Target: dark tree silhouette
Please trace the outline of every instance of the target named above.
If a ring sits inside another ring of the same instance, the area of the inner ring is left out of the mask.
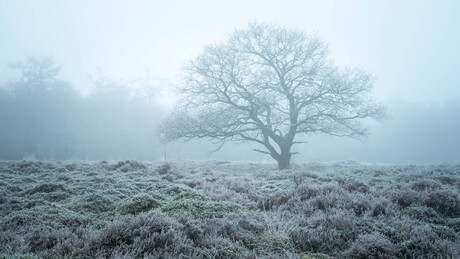
[[[177,89],[182,98],[174,113],[165,123],[162,130],[166,141],[182,138],[210,138],[217,144],[223,144],[228,141],[248,141],[255,142],[263,146],[264,150],[255,150],[269,155],[277,161],[279,169],[289,168],[290,164],[292,146],[297,143],[296,136],[303,134],[322,133],[337,136],[362,137],[370,131],[362,125],[362,120],[367,118],[380,119],[385,116],[383,107],[371,99],[370,92],[373,86],[372,75],[357,69],[339,69],[329,59],[327,46],[318,39],[307,35],[301,31],[286,29],[278,26],[263,24],[250,24],[247,29],[237,30],[223,43],[206,47],[202,54],[188,63],[184,69],[183,83]]]
[[[0,152],[4,158],[17,159],[27,156],[34,156],[41,159],[52,158],[61,159],[74,156],[77,143],[75,129],[77,110],[76,105],[80,98],[68,82],[58,79],[60,67],[56,65],[51,57],[40,59],[30,57],[23,62],[10,65],[12,69],[18,71],[20,76],[18,80],[9,82],[5,85],[8,91],[7,104],[4,108],[5,112],[0,113],[0,119],[5,125],[0,129],[3,134],[0,138],[5,145],[0,146]]]

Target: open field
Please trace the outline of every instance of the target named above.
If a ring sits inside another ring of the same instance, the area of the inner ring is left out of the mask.
[[[460,164],[448,164],[428,166],[416,166],[366,165],[353,162],[297,164],[292,170],[277,171],[275,164],[238,163],[215,161],[202,162],[144,163],[134,161],[112,162],[78,162],[0,161],[0,258],[155,258],[159,257],[210,258],[345,258],[460,258]]]

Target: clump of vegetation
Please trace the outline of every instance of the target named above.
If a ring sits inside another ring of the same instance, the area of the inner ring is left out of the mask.
[[[460,217],[460,198],[459,194],[447,189],[435,191],[429,193],[427,198],[425,201],[426,205],[435,209],[441,213],[450,216],[456,217]]]
[[[418,238],[408,238],[408,240],[403,241],[400,245],[398,251],[400,257],[405,258],[409,257],[418,258],[438,258],[442,256],[439,250],[434,243]]]
[[[180,257],[201,258],[205,257],[226,258],[242,257],[301,258],[405,258],[419,257],[428,258],[458,258],[460,254],[459,190],[456,185],[439,181],[447,177],[457,183],[460,177],[451,172],[460,171],[460,165],[426,166],[365,166],[357,163],[313,164],[298,165],[293,169],[280,172],[271,165],[214,162],[190,162],[166,166],[161,163],[148,164],[133,162],[58,163],[0,161],[0,258],[99,258]]]
[[[91,212],[94,213],[99,213],[108,211],[113,209],[114,207],[113,201],[107,197],[103,195],[96,193],[91,193],[83,195],[82,196],[81,198],[75,206],[79,209],[78,210]]]
[[[0,205],[6,203],[7,201],[7,200],[4,194],[2,193],[0,193]]]
[[[161,165],[156,168],[155,170],[158,174],[163,175],[169,173],[171,170],[171,164],[169,163],[165,163]]]
[[[205,195],[200,192],[196,191],[191,189],[192,190],[187,190],[180,193],[173,198],[174,201],[187,200],[200,200],[204,201],[209,200]]]
[[[206,258],[243,258],[245,253],[247,253],[247,249],[244,246],[237,242],[233,242],[232,240],[218,236],[209,236],[204,242],[205,245],[199,250],[199,257]]]
[[[234,203],[226,202],[218,202],[209,200],[195,199],[189,199],[184,199],[174,200],[162,207],[163,211],[171,213],[191,213],[194,217],[199,218],[206,218],[221,217],[228,213],[237,211],[243,208],[239,205]]]
[[[392,258],[397,258],[395,255],[395,247],[383,234],[376,232],[368,234],[360,235],[353,244],[347,254],[350,258],[379,258],[383,259]]]
[[[127,172],[139,170],[148,168],[145,165],[137,161],[131,160],[125,160],[127,161],[122,161],[118,162],[115,164],[108,167],[111,170],[118,170],[122,172]]]
[[[409,216],[413,218],[424,222],[433,223],[438,223],[443,220],[442,219],[438,212],[432,208],[422,205],[412,205],[404,210],[404,213]]]
[[[40,184],[25,192],[28,194],[43,193],[57,192],[58,191],[65,192],[65,189],[63,185],[62,184],[44,183],[42,184]]]
[[[119,211],[123,214],[139,214],[137,213],[148,211],[160,207],[162,203],[150,195],[146,194],[140,194],[131,198],[126,201],[123,201],[119,207]]]

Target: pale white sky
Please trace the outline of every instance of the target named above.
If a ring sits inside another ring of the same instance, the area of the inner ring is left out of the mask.
[[[57,63],[63,65],[62,78],[71,81],[77,89],[87,93],[91,87],[87,76],[96,74],[99,68],[106,75],[117,78],[130,78],[143,75],[147,69],[154,77],[174,80],[183,62],[199,54],[205,45],[221,41],[235,28],[242,28],[252,21],[275,23],[285,26],[298,28],[318,36],[329,44],[332,56],[338,65],[357,67],[373,73],[377,77],[375,92],[380,99],[387,100],[398,98],[413,102],[438,103],[453,99],[460,99],[460,14],[460,1],[250,1],[89,1],[50,1],[0,0],[0,83],[13,78],[6,64],[24,60],[27,56],[42,57],[52,55]]]

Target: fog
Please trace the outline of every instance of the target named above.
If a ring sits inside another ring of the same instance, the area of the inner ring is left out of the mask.
[[[236,160],[273,162],[270,157],[253,151],[256,146],[246,143],[228,143],[219,150],[207,139],[194,140],[187,142],[177,141],[165,144],[160,141],[158,126],[173,111],[176,98],[172,89],[176,85],[184,63],[200,54],[207,45],[221,42],[235,29],[242,28],[255,21],[299,29],[316,36],[328,44],[331,58],[339,67],[357,67],[371,73],[375,79],[373,95],[387,107],[388,118],[380,122],[369,121],[372,132],[365,140],[316,135],[302,137],[307,143],[294,146],[293,162],[314,162],[352,160],[373,163],[439,163],[460,160],[460,80],[457,73],[460,65],[459,1],[282,1],[230,1],[226,3],[214,1],[172,1],[166,4],[155,1],[0,1],[0,159],[115,160],[126,159],[149,160]]]

